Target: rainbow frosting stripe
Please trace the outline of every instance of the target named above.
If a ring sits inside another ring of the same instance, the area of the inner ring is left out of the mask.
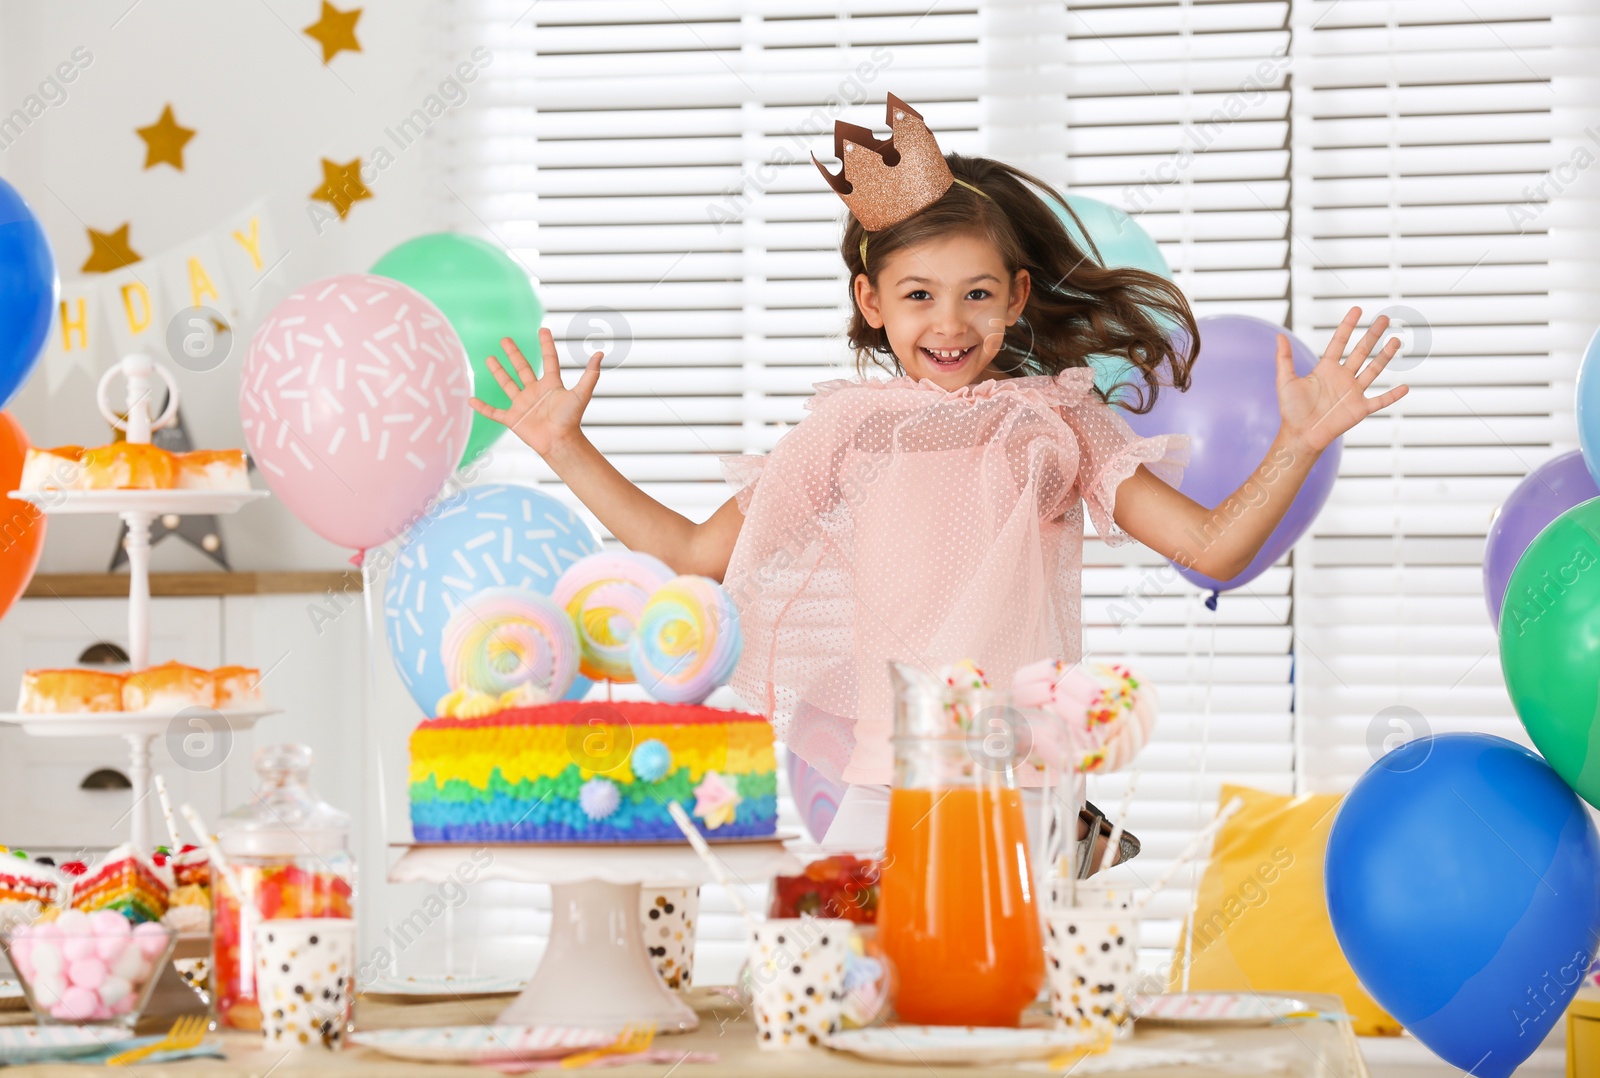
[[[449,843],[518,842],[592,843],[683,842],[683,838],[666,807],[671,800],[682,804],[703,834],[713,839],[772,835],[776,826],[776,780],[772,728],[761,715],[693,705],[632,701],[557,701],[470,719],[431,719],[420,724],[410,736],[410,805],[415,841]],[[651,783],[633,773],[633,753],[643,747],[644,774],[661,776]],[[670,758],[661,769],[662,746]],[[615,798],[603,787],[614,785]]]

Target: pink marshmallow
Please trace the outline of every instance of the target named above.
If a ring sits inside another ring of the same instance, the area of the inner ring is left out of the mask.
[[[69,963],[74,961],[95,957],[95,941],[90,935],[69,935],[64,937],[61,944],[62,953]]]
[[[111,1006],[111,1012],[115,1015],[124,1015],[132,1012],[137,1002],[136,995],[129,994]]]
[[[27,937],[14,937],[10,945],[10,958],[13,964],[24,977],[31,980],[33,973],[32,953],[35,942]]]
[[[90,989],[74,985],[67,988],[56,1007],[52,1008],[51,1013],[56,1017],[79,1021],[90,1020],[101,1005],[98,995]]]
[[[47,1008],[51,1008],[60,1002],[62,994],[66,991],[66,979],[60,972],[54,973],[42,973],[31,983],[34,997],[38,1003]]]
[[[36,940],[57,940],[61,938],[62,934],[56,922],[43,922],[32,926],[30,936]]]
[[[106,980],[108,973],[106,965],[97,958],[86,958],[72,962],[67,970],[68,979],[73,985],[91,989],[98,989]]]
[[[94,935],[100,937],[128,937],[132,931],[132,926],[126,916],[115,910],[99,910],[90,915],[91,928]]]
[[[70,909],[62,912],[55,923],[63,936],[70,936],[85,935],[91,933],[91,923],[89,915],[82,910]]]
[[[125,936],[120,938],[114,937],[98,937],[94,940],[95,948],[95,956],[109,966],[113,964],[128,950],[134,946],[130,937]]]
[[[65,964],[59,942],[52,940],[34,940],[32,959],[35,967],[40,975],[61,973]]]
[[[113,1007],[131,994],[134,987],[125,979],[115,976],[108,976],[98,989],[101,1000],[107,1005]]]
[[[132,932],[132,937],[145,957],[154,959],[167,947],[169,930],[153,921],[138,925]]]

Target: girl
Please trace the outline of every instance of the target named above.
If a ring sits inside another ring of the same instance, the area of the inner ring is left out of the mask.
[[[844,179],[820,171],[850,209],[840,250],[850,274],[852,310],[847,332],[859,377],[818,382],[804,418],[768,454],[721,457],[735,495],[698,525],[635,488],[585,437],[579,423],[601,373],[597,351],[571,389],[564,388],[552,335],[541,328],[542,375],[536,376],[512,339],[503,340],[512,370],[488,364],[511,401],[503,410],[473,399],[473,408],[514,430],[627,548],[656,555],[675,570],[722,580],[739,608],[745,647],[731,685],[744,701],[767,714],[791,752],[825,780],[849,784],[831,826],[807,821],[827,848],[881,847],[892,771],[890,659],[937,666],[970,657],[1002,686],[1019,666],[1043,657],[1081,660],[1080,586],[1084,506],[1110,546],[1136,539],[1163,556],[1220,580],[1240,573],[1269,537],[1324,448],[1366,416],[1404,396],[1404,384],[1371,399],[1364,392],[1395,355],[1398,338],[1371,354],[1388,320],[1380,317],[1341,360],[1361,310],[1350,309],[1310,375],[1296,377],[1287,336],[1277,337],[1276,375],[1282,425],[1264,468],[1218,509],[1208,509],[1174,489],[1188,458],[1187,436],[1136,437],[1094,383],[1091,355],[1118,356],[1131,364],[1138,413],[1149,412],[1162,385],[1186,390],[1200,343],[1195,317],[1175,284],[1140,270],[1106,268],[1076,244],[1043,197],[1067,205],[1050,184],[999,161],[940,152],[915,110],[889,94],[890,140],[840,122],[834,140]],[[1178,355],[1164,326],[1181,325],[1192,345]],[[869,362],[892,372],[888,379],[862,377]],[[1191,550],[1189,536],[1214,537]]]

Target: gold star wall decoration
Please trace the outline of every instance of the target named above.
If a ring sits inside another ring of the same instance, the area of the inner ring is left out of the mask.
[[[373,198],[372,194],[360,178],[361,161],[359,157],[343,165],[338,164],[326,158],[321,159],[325,182],[311,193],[310,199],[327,202],[333,206],[341,220],[345,218],[353,202]]]
[[[304,32],[321,45],[325,65],[341,51],[362,51],[355,34],[355,25],[364,9],[358,8],[343,12],[323,0],[319,21],[304,28]]]
[[[91,249],[90,255],[81,268],[81,273],[103,273],[112,272],[141,261],[141,256],[131,249],[129,238],[130,223],[124,223],[109,234],[87,227]]]
[[[193,129],[185,128],[178,124],[174,116],[172,106],[168,102],[156,123],[136,129],[136,133],[145,141],[147,148],[144,168],[149,169],[160,163],[166,163],[180,171],[184,170],[183,151],[186,144],[197,132]]]

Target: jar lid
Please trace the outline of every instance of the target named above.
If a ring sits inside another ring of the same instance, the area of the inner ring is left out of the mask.
[[[221,851],[226,855],[291,858],[345,853],[348,848],[349,815],[321,800],[310,788],[308,781],[314,757],[311,749],[303,744],[287,743],[259,747],[251,757],[259,780],[249,802],[227,813],[222,819],[218,834]]]

